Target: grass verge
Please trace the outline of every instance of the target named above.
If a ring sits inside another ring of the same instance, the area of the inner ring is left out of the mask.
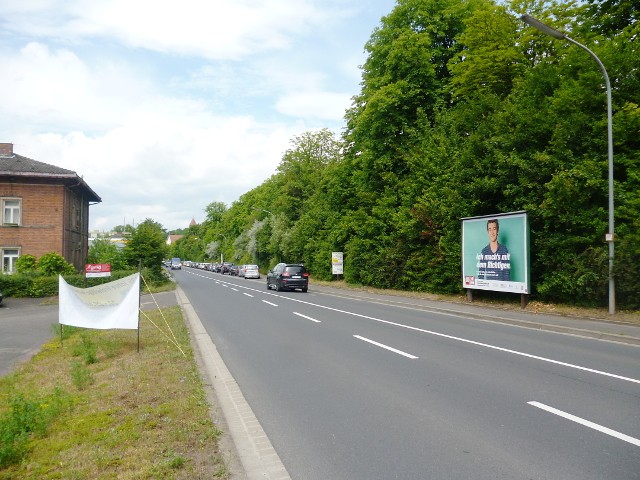
[[[179,307],[172,307],[141,316],[140,349],[138,354],[136,332],[131,330],[91,330],[63,327],[64,340],[60,341],[60,332],[30,361],[0,380],[0,479],[157,479],[230,478],[218,443],[221,432],[210,415],[210,409],[189,341],[188,333]]]

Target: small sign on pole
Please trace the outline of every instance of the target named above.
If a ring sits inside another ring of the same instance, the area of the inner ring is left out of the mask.
[[[111,264],[85,264],[85,278],[106,277],[111,277]]]
[[[343,252],[332,252],[332,274],[335,275],[342,275],[344,271],[343,269],[344,265],[343,260]]]

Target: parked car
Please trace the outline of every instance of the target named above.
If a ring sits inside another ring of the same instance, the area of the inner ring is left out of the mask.
[[[232,262],[225,262],[221,264],[220,273],[225,274],[230,274],[231,267],[235,266],[236,265]]]
[[[239,267],[238,265],[233,265],[229,267],[229,275],[233,276],[237,276],[238,275]]]
[[[301,289],[303,293],[308,291],[308,284],[309,274],[303,264],[294,264],[278,263],[267,275],[267,290],[272,288],[277,291]]]
[[[258,279],[261,278],[258,266],[257,265],[253,265],[247,264],[249,265],[244,265],[243,272],[242,276],[245,278],[254,278]]]

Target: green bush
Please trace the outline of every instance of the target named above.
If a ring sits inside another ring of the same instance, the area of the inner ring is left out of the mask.
[[[24,254],[17,259],[15,264],[15,268],[17,273],[27,273],[36,271],[37,265],[37,261],[35,256],[28,254]]]
[[[58,274],[46,276],[33,272],[34,273],[7,275],[0,274],[0,289],[6,297],[32,297],[37,298],[54,296],[58,296]],[[64,275],[63,277],[68,284],[80,288],[90,287],[106,283],[123,278],[135,273],[135,271],[126,270],[122,271],[112,272],[111,277],[86,278],[83,274]]]
[[[72,275],[77,273],[74,267],[69,263],[59,254],[55,252],[50,252],[40,257],[37,263],[37,268],[38,272],[44,275],[55,275],[59,274],[68,275]]]
[[[13,274],[15,275],[0,274],[0,291],[7,297],[25,297],[29,296],[29,290],[33,280],[34,276],[33,274]]]
[[[150,286],[159,286],[164,284],[170,281],[168,276],[166,270],[162,269],[158,271],[154,269],[147,268],[143,268],[141,274]],[[145,286],[141,279],[142,286],[141,288]]]
[[[49,297],[58,295],[58,276],[40,276],[33,278],[28,290],[27,295],[29,297],[39,298],[44,297]]]

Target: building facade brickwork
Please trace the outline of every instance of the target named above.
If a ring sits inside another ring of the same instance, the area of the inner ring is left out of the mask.
[[[102,201],[77,173],[13,154],[13,145],[0,143],[0,201],[3,209],[0,213],[0,253],[2,257],[2,270],[11,272],[17,251],[18,256],[30,254],[38,258],[49,252],[55,252],[61,255],[78,270],[82,271],[88,255],[89,205]]]

